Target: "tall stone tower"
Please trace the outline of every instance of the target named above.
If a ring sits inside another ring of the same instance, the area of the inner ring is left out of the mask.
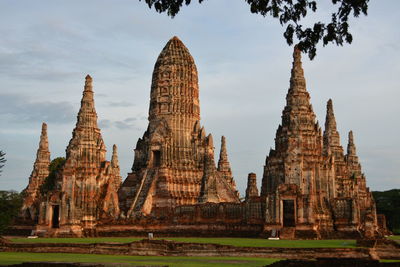
[[[87,74],[76,125],[66,151],[66,160],[64,165],[57,175],[54,189],[46,195],[41,208],[41,214],[39,222],[38,231],[47,231],[59,236],[72,236],[91,235],[98,220],[104,217],[115,218],[119,216],[119,206],[117,192],[120,182],[119,169],[115,146],[114,149],[112,162],[106,161],[106,150],[97,121],[97,115],[94,103],[92,83],[92,78]]]
[[[328,188],[329,180],[322,167],[324,161],[322,156],[323,142],[321,131],[310,103],[310,96],[306,89],[306,84],[301,62],[301,51],[295,46],[293,57],[293,64],[290,81],[290,86],[286,98],[286,105],[282,114],[282,122],[276,133],[275,144],[275,149],[271,149],[266,159],[262,181],[261,196],[266,199],[266,225],[268,229],[296,227],[305,231],[313,232],[325,227],[330,228],[332,224],[329,211],[325,204]]]
[[[42,126],[40,140],[39,145],[36,156],[36,159],[34,163],[32,172],[29,178],[29,183],[24,192],[24,196],[23,205],[21,210],[21,214],[24,219],[30,220],[37,221],[38,217],[40,200],[40,186],[44,183],[45,179],[49,174],[50,155],[47,132],[47,124],[43,122]]]
[[[163,212],[178,205],[187,204],[195,204],[199,202],[239,202],[232,177],[224,177],[228,171],[219,172],[215,167],[213,141],[210,133],[207,137],[205,130],[200,125],[199,91],[197,69],[193,59],[188,50],[177,37],[173,37],[165,46],[157,59],[153,73],[150,97],[149,120],[149,125],[142,138],[138,140],[135,151],[135,157],[132,170],[124,182],[119,192],[121,207],[129,218],[137,214],[148,214],[156,212]],[[209,198],[204,197],[213,195]]]
[[[377,225],[375,204],[368,188],[357,156],[352,132],[349,133],[349,141],[346,156],[340,143],[340,138],[335,119],[332,100],[328,100],[324,134],[322,134],[311,105],[309,94],[306,89],[306,85],[301,62],[300,51],[295,47],[289,88],[286,98],[287,102],[282,115],[282,122],[276,133],[275,144],[275,149],[271,149],[265,163],[261,192],[261,198],[265,200],[265,231],[280,230],[282,238],[296,238],[359,237],[360,235],[373,236],[377,234]]]

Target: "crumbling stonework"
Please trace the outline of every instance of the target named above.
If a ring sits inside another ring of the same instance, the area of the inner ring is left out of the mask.
[[[286,97],[287,103],[282,115],[282,124],[278,127],[275,140],[275,149],[271,149],[266,161],[262,183],[261,195],[266,204],[265,219],[265,230],[279,229],[286,238],[292,238],[303,235],[313,237],[328,237],[336,231],[345,232],[353,236],[363,234],[367,236],[373,236],[377,234],[377,226],[375,204],[371,194],[366,186],[365,178],[361,171],[361,166],[358,161],[352,132],[349,133],[349,142],[346,156],[341,146],[339,134],[336,128],[336,121],[334,116],[332,100],[328,101],[324,135],[322,133],[310,103],[310,96],[306,89],[306,84],[301,62],[300,50],[295,47],[293,66],[291,74],[289,90]]]
[[[45,179],[49,174],[50,154],[47,133],[47,124],[43,122],[41,133],[39,145],[36,156],[36,159],[34,163],[32,172],[29,178],[29,183],[23,192],[24,196],[23,205],[21,211],[21,216],[24,220],[28,220],[37,223],[38,219],[40,199],[41,197],[40,186],[44,183]]]
[[[66,160],[65,164],[58,174],[55,184],[55,188],[44,196],[40,208],[39,223],[37,227],[37,232],[45,231],[48,235],[79,236],[93,231],[98,220],[109,217],[114,218],[119,217],[119,207],[117,191],[121,182],[117,157],[116,146],[113,147],[113,154],[111,162],[106,161],[106,149],[99,129],[97,125],[97,115],[94,104],[92,84],[92,79],[88,74],[86,78],[81,105],[77,118],[77,123],[66,151]]]
[[[260,197],[259,196],[259,192],[257,187],[256,174],[254,173],[249,173],[248,176],[247,186],[246,191],[245,200],[248,201],[252,199]]]
[[[194,61],[188,50],[177,37],[173,37],[166,45],[160,54],[154,67],[150,98],[149,119],[149,125],[142,138],[138,140],[135,151],[135,157],[132,170],[122,185],[119,192],[121,208],[128,217],[144,214],[150,214],[158,209],[171,209],[176,206],[181,205],[211,202],[239,202],[238,196],[230,169],[224,140],[222,147],[218,170],[215,165],[213,139],[211,134],[206,135],[205,129],[200,124],[199,90],[197,71]]]
[[[87,75],[77,123],[66,151],[66,163],[56,175],[55,188],[42,196],[37,189],[48,174],[49,157],[46,128],[44,123],[37,157],[28,187],[23,213],[33,219],[38,216],[37,233],[48,235],[78,236],[95,234],[98,229],[102,234],[145,233],[149,232],[186,234],[243,236],[272,235],[284,238],[336,238],[375,237],[379,233],[375,204],[368,187],[357,156],[353,134],[350,130],[346,155],[341,144],[334,114],[332,99],[328,101],[324,133],[316,120],[307,90],[299,50],[295,48],[289,88],[281,124],[276,131],[275,148],[270,150],[265,163],[260,195],[254,173],[249,173],[245,200],[240,202],[228,157],[226,139],[222,136],[218,165],[214,157],[213,137],[200,124],[199,88],[196,65],[188,50],[176,36],[165,45],[155,64],[151,86],[148,129],[137,142],[132,170],[122,184],[116,146],[114,144],[111,161],[106,161],[106,149],[98,126],[93,96],[92,78]]]

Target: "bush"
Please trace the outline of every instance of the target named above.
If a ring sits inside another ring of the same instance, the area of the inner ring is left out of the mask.
[[[50,162],[49,169],[49,176],[45,178],[45,179],[44,183],[40,186],[40,191],[42,195],[46,194],[54,189],[55,189],[57,174],[62,168],[64,166],[66,159],[63,157],[58,157],[54,159]]]
[[[394,189],[390,190],[381,192],[377,191],[372,192],[374,198],[376,202],[377,214],[384,214],[386,218],[388,228],[395,234],[400,234],[400,189]]]
[[[19,193],[15,191],[0,191],[0,234],[3,234],[4,232],[12,222],[14,218],[16,218],[22,206],[22,195]]]

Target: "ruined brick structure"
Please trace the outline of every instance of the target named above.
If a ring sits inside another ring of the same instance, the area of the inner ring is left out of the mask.
[[[39,206],[41,197],[40,186],[44,183],[45,179],[49,174],[50,155],[47,132],[47,124],[43,122],[41,133],[39,145],[36,156],[36,159],[34,163],[32,172],[29,178],[29,182],[28,186],[24,189],[23,193],[24,197],[23,204],[21,211],[21,217],[25,220],[32,221],[36,223],[38,222]]]
[[[281,238],[322,238],[372,236],[379,234],[375,203],[369,190],[357,156],[353,134],[350,130],[346,155],[342,148],[334,114],[332,100],[328,101],[324,133],[316,120],[307,90],[299,50],[295,48],[289,88],[281,124],[276,132],[275,148],[270,150],[265,163],[260,195],[257,186],[256,173],[249,173],[245,199],[240,201],[228,157],[225,137],[222,137],[218,163],[214,159],[213,135],[206,133],[200,122],[199,89],[196,65],[188,50],[176,36],[165,45],[155,64],[150,93],[149,124],[142,138],[137,141],[132,171],[121,185],[121,179],[116,146],[114,145],[111,161],[106,161],[106,149],[97,124],[97,115],[95,111],[91,76],[87,76],[77,123],[71,140],[66,150],[66,163],[56,175],[55,188],[42,196],[38,188],[48,174],[48,166],[50,162],[45,123],[43,127],[41,139],[34,168],[29,183],[22,213],[32,219],[38,217],[37,232],[45,235],[72,236],[93,235],[97,232],[102,235],[115,234],[122,235],[152,232],[171,235],[176,234],[196,236],[222,235],[239,236],[268,236],[273,232],[275,237],[279,232]]]
[[[259,192],[257,186],[256,178],[256,174],[254,173],[249,173],[248,176],[247,186],[246,191],[245,200],[248,201],[259,197]]]
[[[94,104],[92,84],[92,79],[88,74],[86,78],[81,105],[77,118],[77,123],[66,151],[66,162],[56,177],[55,188],[43,196],[41,201],[37,232],[44,232],[48,235],[67,236],[79,236],[87,234],[94,230],[97,221],[103,218],[114,218],[119,216],[119,205],[117,193],[121,181],[115,145],[111,161],[106,161],[106,148],[97,124],[97,116]]]
[[[215,167],[213,138],[211,134],[206,135],[206,131],[200,124],[199,88],[197,71],[195,63],[187,48],[177,37],[173,37],[165,46],[158,58],[154,68],[150,95],[149,124],[147,129],[142,138],[138,140],[135,151],[135,157],[132,170],[122,185],[119,192],[121,208],[129,218],[138,214],[149,214],[159,211],[164,212],[179,205],[212,202],[239,202],[238,196],[228,161],[224,137],[223,139],[218,169]]]
[[[295,48],[289,88],[286,98],[287,102],[282,114],[282,122],[276,133],[275,144],[275,149],[271,149],[266,159],[262,183],[261,196],[265,201],[266,205],[265,218],[265,230],[280,229],[283,236],[290,237],[300,236],[319,237],[328,237],[338,231],[356,236],[360,233],[370,236],[374,235],[377,230],[375,203],[367,187],[356,153],[352,132],[349,133],[349,141],[346,156],[341,147],[331,100],[328,101],[325,128],[323,136],[310,102],[310,96],[306,89],[306,84],[302,67],[300,50]]]

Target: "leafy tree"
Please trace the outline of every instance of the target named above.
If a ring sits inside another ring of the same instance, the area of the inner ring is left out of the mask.
[[[5,156],[5,153],[1,150],[0,151],[0,175],[2,171],[1,169],[4,167],[4,163],[6,162]]]
[[[392,232],[396,234],[400,234],[400,189],[394,189],[390,190],[381,192],[377,191],[372,192],[374,198],[376,202],[377,214],[384,214],[386,218],[388,227]]]
[[[40,193],[45,194],[55,188],[56,182],[57,173],[61,170],[65,163],[66,159],[63,157],[58,157],[54,159],[50,162],[49,169],[49,176],[45,178],[45,180],[43,184],[42,184],[40,188]]]
[[[311,0],[244,0],[250,7],[250,12],[264,16],[271,16],[279,20],[280,24],[286,28],[283,35],[288,45],[292,45],[295,36],[298,40],[298,46],[303,52],[307,53],[312,60],[316,54],[316,47],[321,39],[324,46],[330,43],[334,43],[341,46],[345,43],[351,43],[353,39],[352,35],[349,31],[349,18],[353,17],[357,17],[361,14],[367,15],[368,5],[369,0],[330,0],[335,10],[332,14],[329,22],[315,22],[312,27],[305,27],[299,22],[309,14],[317,11],[317,1]],[[183,4],[187,5],[191,4],[192,0],[144,0],[150,8],[154,7],[157,12],[162,13],[166,13],[173,18],[180,10]],[[205,0],[197,0],[201,3]]]
[[[12,222],[14,218],[16,218],[22,206],[22,195],[14,191],[0,191],[0,235],[4,233],[4,232]]]

